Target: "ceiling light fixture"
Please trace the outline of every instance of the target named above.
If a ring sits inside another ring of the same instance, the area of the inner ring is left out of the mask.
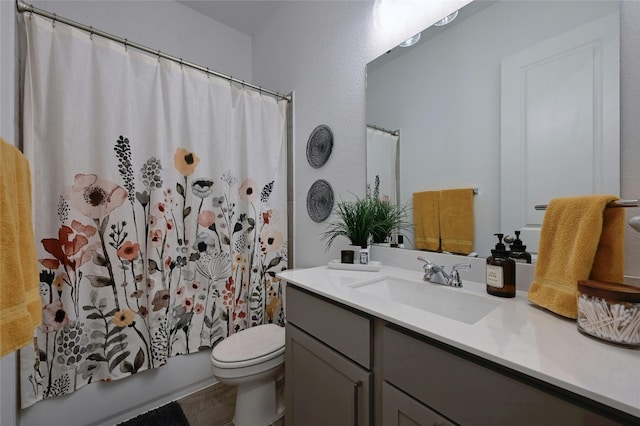
[[[442,26],[447,24],[451,22],[456,18],[458,14],[458,10],[457,10],[452,13],[448,15],[444,18],[434,24],[436,26]]]
[[[398,45],[401,47],[409,47],[415,44],[420,40],[421,34],[422,33],[417,33],[417,34],[411,37]]]

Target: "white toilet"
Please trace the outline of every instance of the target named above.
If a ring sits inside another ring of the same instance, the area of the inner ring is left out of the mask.
[[[222,384],[238,385],[234,418],[234,426],[263,426],[274,422],[282,413],[278,412],[276,402],[276,376],[283,371],[285,346],[285,328],[273,324],[265,324],[246,329],[232,335],[215,346],[211,355],[211,359],[213,374]]]

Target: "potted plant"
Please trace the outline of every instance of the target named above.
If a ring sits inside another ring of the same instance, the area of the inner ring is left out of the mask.
[[[330,223],[327,229],[323,234],[323,240],[326,240],[326,249],[330,247],[337,237],[344,236],[349,240],[351,244],[359,247],[368,246],[370,238],[375,227],[375,217],[376,205],[371,197],[360,198],[356,197],[355,201],[341,201],[337,203],[334,213],[338,218]]]
[[[407,219],[407,207],[403,205],[393,203],[388,200],[384,200],[377,198],[371,198],[372,210],[372,218],[374,226],[372,227],[371,234],[373,243],[386,243],[392,232],[401,230],[406,228],[410,225]]]

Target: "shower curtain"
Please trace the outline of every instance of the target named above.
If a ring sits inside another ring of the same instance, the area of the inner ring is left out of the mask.
[[[283,323],[280,281],[274,276],[286,267],[286,103],[200,72],[36,16],[25,16],[27,47],[24,93],[24,147],[33,169],[34,220],[39,262],[43,319],[31,349],[21,351],[21,377],[22,407],[30,406],[38,400],[68,394],[91,382],[116,380],[163,365],[169,357],[208,349],[238,330],[264,323]]]
[[[386,131],[383,131],[367,125],[366,141],[367,163],[367,184],[368,192],[373,196],[395,203],[399,202],[397,191],[398,186],[397,167],[397,162],[399,135],[394,135]]]

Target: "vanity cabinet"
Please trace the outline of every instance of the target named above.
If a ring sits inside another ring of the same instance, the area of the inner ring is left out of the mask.
[[[636,419],[595,402],[424,336],[293,285],[289,284],[286,291],[287,315],[285,365],[285,421],[287,426],[363,425],[392,426],[505,425],[600,426],[638,424]]]
[[[371,404],[372,394],[371,350],[372,346],[371,332],[373,319],[339,306],[329,301],[309,294],[292,286],[287,286],[287,313],[285,367],[285,421],[287,426],[301,426],[351,425],[362,426],[372,424]]]
[[[385,326],[383,332],[383,352],[382,357],[385,385],[391,384],[405,393],[405,398],[423,404],[425,409],[433,410],[452,422],[447,424],[429,420],[423,422],[417,421],[413,424],[428,425],[439,424],[482,425],[560,425],[564,426],[593,425],[603,426],[625,424],[624,420],[615,420],[598,413],[569,394],[561,395],[529,379],[519,377],[507,370],[500,371],[498,367],[480,359],[473,359],[468,355],[442,344],[400,329]]]
[[[387,426],[409,426],[414,425],[437,426],[453,426],[455,425],[426,406],[385,381],[382,385],[382,425]]]

